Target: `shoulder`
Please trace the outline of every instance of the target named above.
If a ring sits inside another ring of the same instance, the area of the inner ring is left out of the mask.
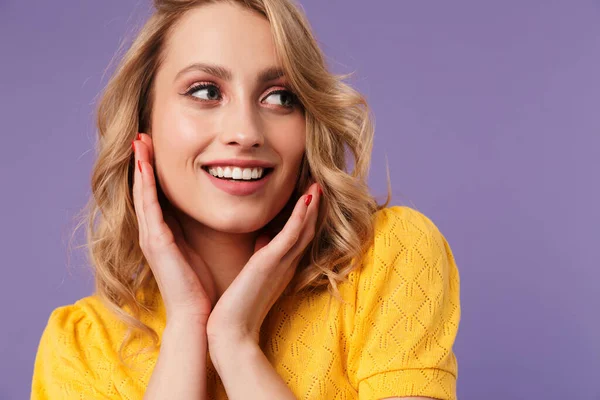
[[[93,391],[94,383],[102,373],[98,367],[107,367],[106,355],[110,353],[110,344],[103,325],[108,311],[96,296],[90,296],[79,300],[73,304],[66,305],[55,308],[51,313],[40,339],[35,360],[33,373],[31,399],[41,399],[59,397],[63,396],[67,393],[84,393],[88,395],[98,395]]]
[[[362,273],[375,269],[375,271],[394,265],[404,264],[404,268],[418,269],[422,267],[424,262],[428,267],[434,261],[439,268],[447,271],[455,266],[454,256],[445,237],[434,222],[421,212],[406,206],[393,206],[377,211],[374,215],[374,235],[373,242],[363,261]]]
[[[93,326],[94,316],[101,312],[102,307],[98,299],[93,296],[89,296],[79,300],[72,304],[60,306],[54,309],[49,316],[47,325],[44,333],[55,335],[78,334],[87,334]]]
[[[450,262],[454,263],[454,257],[447,240],[438,227],[430,218],[421,212],[406,206],[394,206],[380,210],[376,214],[373,251],[379,256],[383,254],[397,254],[402,251],[420,253],[423,257],[430,256],[442,256],[450,258]]]
[[[457,368],[457,361],[452,349],[457,334],[461,314],[458,270],[451,250],[445,238],[432,220],[417,210],[403,206],[395,206],[380,210],[375,214],[374,241],[361,265],[355,282],[356,296],[349,359],[349,371],[353,383],[366,398],[381,398],[392,393],[404,396],[424,396],[455,399]],[[391,388],[389,382],[395,382]]]
[[[128,332],[128,326],[105,303],[97,294],[80,299],[72,304],[57,307],[51,313],[40,339],[36,355],[33,371],[31,394],[31,400],[54,398],[66,398],[70,394],[77,393],[83,398],[121,398],[117,394],[128,393],[131,398],[140,397],[132,394],[142,390],[141,380],[130,376],[131,371],[121,366],[119,352],[122,343]],[[126,348],[131,355],[134,349],[147,346],[152,341],[148,338],[136,338],[135,343],[130,342]],[[153,323],[158,320],[152,315],[144,321]],[[157,351],[150,353],[151,358],[157,358]]]
[[[417,210],[406,206],[394,206],[382,209],[375,213],[375,238],[377,239],[378,235],[386,235],[403,234],[402,238],[396,238],[400,241],[405,240],[412,240],[424,236],[437,236],[441,234],[438,228],[431,219],[424,214]]]
[[[82,334],[89,333],[99,324],[106,324],[113,325],[116,318],[100,298],[98,295],[92,295],[80,299],[71,304],[60,306],[54,309],[49,316],[47,329],[65,332],[71,332],[75,334]]]
[[[136,391],[142,390],[141,380],[130,376],[130,371],[121,367],[119,352],[122,343],[128,332],[128,327],[105,303],[97,294],[80,299],[73,304],[57,307],[51,312],[39,343],[34,365],[32,384],[31,399],[64,398],[69,394],[78,393],[84,398],[121,398],[115,394],[129,393],[130,398],[137,398]],[[145,347],[152,341],[148,338],[136,338],[135,343],[128,343],[128,353],[132,353],[135,348]],[[152,324],[154,329],[160,321],[153,315],[143,321]],[[157,358],[157,350],[151,353],[151,358]],[[118,389],[113,387],[116,381]]]
[[[98,297],[93,295],[81,299],[72,304],[57,307],[51,312],[41,338],[38,356],[56,354],[62,358],[76,357],[80,359],[89,358],[94,351],[107,346],[110,342],[110,336],[106,332],[116,329],[119,325],[116,319]]]
[[[443,294],[445,298],[451,291],[458,296],[459,284],[459,276],[455,258],[447,240],[431,219],[415,209],[404,206],[394,206],[378,210],[374,216],[374,238],[373,243],[365,255],[359,268],[354,271],[356,278],[352,280],[356,283],[357,301],[376,301],[383,293],[392,294],[397,292],[398,287],[402,287],[414,294],[403,301],[407,302],[423,300],[412,289],[417,288],[426,296],[432,296],[433,292]]]
[[[51,313],[43,333],[42,341],[46,337],[55,340],[60,340],[59,344],[66,350],[77,353],[84,352],[90,352],[94,350],[100,350],[107,355],[116,353],[128,329],[128,325],[106,304],[99,295],[95,294],[80,299],[73,303],[55,308]],[[161,309],[159,308],[155,314],[143,314],[142,321],[155,330],[161,330]],[[121,311],[125,314],[131,315],[129,307],[124,307]],[[152,297],[147,300],[152,302],[157,300]]]
[[[84,367],[90,363],[94,364],[102,360],[117,361],[119,349],[128,330],[128,326],[102,299],[99,295],[95,294],[80,299],[73,303],[55,308],[50,314],[40,339],[37,356],[41,362],[50,359],[76,359],[78,364]],[[129,315],[128,308],[124,308],[123,312]]]
[[[417,210],[403,206],[395,206],[379,210],[375,216],[374,241],[357,272],[355,283],[356,322],[361,321],[369,325],[371,317],[379,311],[379,307],[393,305],[392,309],[409,319],[420,313],[426,313],[417,318],[423,328],[429,323],[449,323],[456,327],[460,318],[460,280],[458,268],[452,251],[446,239],[432,220]],[[444,314],[443,322],[433,314]]]

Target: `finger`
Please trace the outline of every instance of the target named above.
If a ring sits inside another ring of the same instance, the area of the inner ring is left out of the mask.
[[[148,156],[151,164],[154,165],[154,155],[153,142],[151,136],[147,134],[141,133],[140,135],[140,139],[143,144],[144,142],[144,144],[148,150]]]
[[[183,236],[183,233],[179,224],[179,222],[170,207],[166,207],[168,208],[162,210],[164,220],[167,224],[175,236],[179,236],[179,235]]]
[[[147,230],[148,238],[155,242],[158,246],[170,244],[174,239],[173,234],[164,220],[162,210],[158,200],[153,166],[148,162],[143,160],[141,161],[143,188],[143,207]]]
[[[138,166],[139,157],[140,149],[140,144],[141,144],[139,140],[134,140],[132,143],[133,153],[134,151],[133,180],[133,191],[132,189],[133,197],[134,207],[138,224],[138,229],[140,233],[140,238],[144,237],[146,230],[146,224],[144,216],[143,207],[143,203],[142,190],[143,186],[141,173]]]
[[[207,300],[207,304],[211,303],[195,272],[189,266],[189,261],[179,247],[176,236],[164,217],[171,222],[176,233],[182,234],[174,215],[164,214],[158,200],[154,170],[149,162],[141,160],[143,186],[142,190],[144,215],[147,228],[145,243],[145,252],[149,259],[150,266],[159,286],[161,293],[168,304],[193,305],[199,299]],[[167,308],[174,310],[174,308],[168,305]]]
[[[146,216],[146,211],[144,207],[144,202],[145,194],[147,190],[146,185],[147,180],[143,180],[143,174],[141,168],[144,162],[151,164],[154,164],[151,158],[151,150],[147,143],[148,139],[146,134],[139,134],[140,139],[135,141],[135,149],[137,161],[136,166],[140,184],[139,187],[139,205],[141,221],[141,226],[140,239],[145,243],[147,243],[150,230]]]
[[[167,208],[163,210],[163,217],[165,222],[170,229],[174,236],[177,244],[180,248],[190,251],[190,249],[187,243],[182,229],[179,221],[175,215],[172,209],[167,204]]]
[[[314,237],[318,216],[321,197],[320,197],[317,184],[313,184],[309,189],[308,194],[312,194],[312,201],[308,207],[307,212],[300,236],[293,246],[284,257],[282,260],[282,264],[289,262],[292,264],[302,255],[308,245]]]
[[[269,250],[273,252],[272,256],[276,256],[278,260],[284,257],[288,252],[296,243],[300,237],[309,206],[306,205],[307,200],[314,198],[314,194],[310,192],[300,197],[294,208],[290,217],[281,231],[274,238],[269,245]]]

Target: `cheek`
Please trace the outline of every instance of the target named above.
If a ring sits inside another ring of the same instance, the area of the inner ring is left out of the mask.
[[[274,199],[276,203],[273,208],[280,211],[285,205],[294,191],[299,177],[302,158],[305,152],[306,147],[305,138],[306,138],[304,124],[297,124],[289,125],[284,129],[279,130],[278,134],[273,136],[276,138],[271,142],[273,147],[278,154],[282,161],[282,170],[277,182],[275,190],[276,194]]]
[[[305,126],[303,120],[296,123],[283,127],[277,133],[273,142],[273,145],[286,165],[286,169],[291,170],[296,170],[299,168],[301,160],[306,148],[306,139]]]
[[[207,118],[198,118],[198,116],[181,107],[176,107],[176,102],[172,102],[173,106],[165,108],[153,118],[153,138],[157,155],[160,153],[170,153],[179,158],[184,158],[187,153],[198,149],[209,142],[210,138],[208,134],[203,134],[203,132],[210,132],[214,129],[212,120]]]
[[[213,132],[214,122],[208,118],[200,118],[179,105],[175,101],[171,101],[169,106],[167,101],[155,110],[152,121],[152,136],[156,166],[156,171],[161,188],[171,203],[182,209],[184,205],[185,197],[193,186],[192,182],[197,174],[195,162],[199,152],[208,146],[212,137],[204,132]]]

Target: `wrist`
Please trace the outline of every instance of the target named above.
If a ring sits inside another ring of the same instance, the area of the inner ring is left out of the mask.
[[[231,366],[248,365],[249,361],[257,358],[262,352],[262,350],[258,344],[249,339],[244,339],[228,340],[224,338],[223,340],[208,340],[208,349],[210,353],[213,364],[218,372],[222,371],[227,368],[231,368]]]
[[[197,316],[179,315],[174,316],[168,316],[166,322],[165,331],[176,331],[180,333],[182,331],[198,332],[202,332],[206,337],[206,318]]]
[[[235,348],[245,348],[259,347],[259,338],[253,335],[235,331],[221,330],[220,332],[216,333],[207,331],[207,340],[210,348],[216,352],[221,351],[228,351],[230,350],[235,352]]]

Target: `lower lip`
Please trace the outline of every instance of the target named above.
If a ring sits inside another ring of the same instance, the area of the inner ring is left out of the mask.
[[[273,170],[260,180],[251,181],[237,180],[224,180],[213,176],[207,170],[201,169],[208,177],[213,184],[218,188],[229,194],[237,196],[245,196],[253,194],[260,190],[271,177]]]

